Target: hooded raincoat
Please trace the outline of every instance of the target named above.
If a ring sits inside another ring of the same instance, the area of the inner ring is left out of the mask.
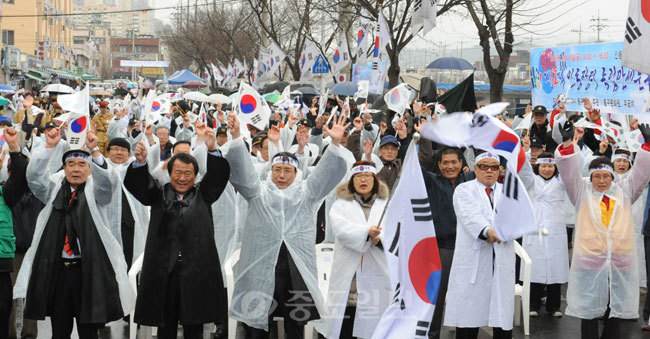
[[[316,228],[313,222],[318,209],[326,195],[339,183],[347,170],[345,161],[339,154],[339,147],[330,146],[307,180],[295,180],[292,185],[285,189],[280,189],[269,179],[261,181],[242,139],[232,140],[226,157],[231,167],[231,184],[248,202],[247,216],[243,231],[240,258],[235,271],[235,283],[230,311],[230,316],[253,327],[268,331],[268,317],[273,302],[275,269],[282,244],[286,245],[288,252],[311,295],[311,302],[307,296],[297,296],[307,304],[315,305],[320,314],[324,314],[322,296],[319,290],[316,275],[315,242]]]
[[[569,278],[566,314],[584,319],[593,319],[604,315],[609,303],[610,310],[609,317],[626,319],[638,317],[639,299],[639,283],[634,225],[632,213],[632,205],[639,197],[650,179],[650,155],[645,146],[637,153],[636,162],[625,179],[613,183],[605,193],[598,192],[593,189],[589,179],[581,177],[579,156],[573,144],[561,153],[559,147],[555,154],[559,171],[569,197],[576,208],[576,221],[572,261]],[[603,225],[600,205],[604,194],[615,204],[609,225]]]

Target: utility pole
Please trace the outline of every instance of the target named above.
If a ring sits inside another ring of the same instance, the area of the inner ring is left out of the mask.
[[[135,45],[135,19],[136,15],[134,14],[132,17],[132,50],[133,56],[132,60],[136,60]],[[135,79],[136,75],[135,66],[132,66],[132,81],[135,82],[136,78]]]
[[[571,30],[571,32],[578,33],[579,37],[579,44],[582,44],[582,38],[581,40],[582,32],[581,23],[579,26],[579,29],[576,30],[576,29]]]
[[[602,42],[601,37],[601,31],[605,28],[609,26],[604,23],[610,20],[603,18],[600,17],[600,14],[598,10],[598,14],[596,18],[592,18],[591,20],[592,24],[590,27],[595,29],[597,32],[597,41],[598,43]]]

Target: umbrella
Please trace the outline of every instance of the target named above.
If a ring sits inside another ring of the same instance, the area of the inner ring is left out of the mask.
[[[41,89],[41,92],[48,92],[53,93],[51,92],[58,93],[63,93],[70,94],[74,92],[74,90],[70,87],[66,85],[62,84],[50,84]]]
[[[357,86],[355,83],[349,82],[340,82],[335,85],[332,89],[329,94],[333,95],[354,96],[357,91]]]
[[[300,83],[296,84],[291,84],[290,86],[290,90],[292,91],[297,90],[302,87],[315,87],[311,84],[307,83]]]
[[[232,99],[225,95],[221,94],[213,94],[209,96],[208,95],[207,101],[216,104],[220,104],[218,103],[224,104],[228,104],[232,102]]]
[[[222,86],[218,86],[214,88],[214,93],[219,93],[227,96],[233,93],[233,90]]]
[[[0,93],[15,93],[15,91],[9,86],[4,84],[0,84]]]
[[[312,87],[308,87],[304,86],[306,87],[301,87],[296,90],[300,92],[304,95],[312,95],[316,96],[321,94],[314,88]]]
[[[9,104],[10,102],[9,100],[3,97],[0,97],[0,106],[3,106]]]
[[[200,81],[196,80],[192,80],[185,82],[182,86],[182,87],[189,88],[201,88],[206,87],[208,86],[204,83]]]
[[[279,101],[282,97],[280,94],[276,93],[269,93],[262,96],[266,101],[273,104]]]
[[[109,96],[113,95],[109,92],[105,90],[101,89],[97,89],[97,90],[90,91],[90,96],[97,97],[103,97]]]
[[[208,96],[202,93],[198,92],[188,92],[183,95],[183,98],[187,100],[197,101],[202,102],[208,101]]]
[[[452,70],[450,69],[461,70],[471,70],[475,69],[473,65],[466,60],[461,58],[449,57],[444,57],[435,60],[426,67],[429,69],[447,69]]]
[[[266,93],[270,93],[276,91],[281,92],[283,91],[285,87],[289,86],[289,83],[285,81],[281,81],[274,83],[265,85],[260,92],[264,94]]]

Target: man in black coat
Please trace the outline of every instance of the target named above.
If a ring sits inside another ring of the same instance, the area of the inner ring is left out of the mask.
[[[199,169],[197,160],[189,154],[179,153],[171,158],[167,168],[171,181],[160,189],[150,174],[146,163],[147,149],[143,143],[138,144],[134,152],[136,160],[128,169],[124,181],[125,187],[143,204],[151,207],[151,215],[134,317],[136,323],[158,327],[158,338],[176,338],[178,321],[183,325],[185,338],[202,338],[202,324],[225,321],[227,316],[227,301],[215,242],[211,206],[219,197],[225,188],[230,175],[230,167],[217,149],[215,131],[209,128],[206,132],[206,143],[208,147],[207,172],[199,184],[195,186],[195,179]]]
[[[460,184],[475,178],[474,172],[462,173],[463,162],[461,149],[452,147],[445,147],[440,150],[437,164],[441,174],[430,172],[423,168],[423,175],[430,205],[432,210],[434,224],[442,268],[442,275],[439,288],[437,302],[430,328],[429,337],[434,339],[440,337],[442,318],[452,260],[454,253],[456,238],[456,217],[453,205],[453,196],[455,188]]]
[[[42,320],[47,316],[51,318],[53,338],[69,338],[73,327],[73,318],[76,322],[79,338],[97,338],[99,328],[104,324],[121,318],[130,311],[130,295],[125,262],[117,241],[108,231],[103,210],[110,201],[112,190],[106,163],[97,146],[97,138],[90,130],[86,136],[86,146],[92,153],[81,150],[69,150],[62,155],[63,171],[51,175],[46,169],[61,137],[59,129],[51,127],[46,133],[46,145],[42,148],[33,149],[26,174],[30,190],[46,205],[38,219],[33,243],[26,255],[16,282],[15,298],[25,297],[24,318]]]

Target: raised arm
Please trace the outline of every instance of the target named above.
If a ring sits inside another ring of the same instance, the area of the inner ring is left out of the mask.
[[[49,164],[53,156],[54,151],[61,139],[60,130],[57,128],[52,128],[47,130],[45,134],[46,142],[42,147],[32,149],[30,160],[26,170],[26,178],[29,187],[32,192],[39,200],[45,204],[48,202],[51,191],[54,187],[56,183],[49,179],[51,174],[47,169]]]
[[[26,177],[26,170],[28,162],[26,157],[20,152],[20,148],[18,140],[18,132],[12,128],[5,128],[4,133],[6,143],[9,147],[11,163],[11,172],[7,181],[3,187],[2,194],[6,204],[9,208],[13,208],[16,203],[20,201],[22,197],[28,188]]]
[[[630,194],[630,199],[633,204],[637,200],[650,180],[650,125],[646,124],[642,124],[638,127],[646,141],[645,142],[637,153],[635,160],[629,175],[621,182],[621,186],[625,189],[626,194]]]
[[[144,144],[144,142],[140,142],[134,151],[136,159],[128,168],[124,180],[124,184],[127,190],[139,201],[144,205],[150,206],[157,200],[162,198],[162,188],[159,188],[153,178],[149,173],[147,160],[147,148]]]
[[[110,203],[114,186],[112,185],[111,178],[111,173],[103,156],[98,150],[92,151],[90,165],[93,182],[95,200],[102,205],[106,205]],[[92,131],[88,131],[86,135],[86,145],[88,149],[96,149],[98,140],[97,137]]]
[[[579,151],[576,145],[572,142],[574,137],[573,126],[567,123],[563,127],[561,130],[563,138],[563,143],[555,151],[556,164],[568,196],[573,205],[578,208],[576,204],[580,196],[589,190],[588,183],[583,180],[580,168],[580,158]]]
[[[206,137],[204,146],[208,153],[206,161],[207,165],[207,171],[201,180],[200,187],[200,191],[207,203],[211,205],[213,203],[217,200],[224,190],[229,180],[230,174],[230,167],[226,159],[222,157],[221,153],[216,146],[216,138],[215,131],[208,127],[205,132]]]
[[[315,202],[319,201],[325,197],[329,192],[333,190],[336,186],[343,178],[348,170],[347,165],[339,150],[340,145],[340,141],[346,129],[351,123],[345,124],[346,117],[342,115],[335,119],[335,122],[331,129],[324,127],[332,139],[332,142],[310,175],[307,179],[307,198]]]
[[[230,166],[230,182],[234,187],[245,199],[249,200],[257,196],[261,189],[261,183],[252,161],[241,137],[240,130],[240,124],[235,114],[228,115],[228,128],[230,131],[233,139],[229,148],[226,158]]]

